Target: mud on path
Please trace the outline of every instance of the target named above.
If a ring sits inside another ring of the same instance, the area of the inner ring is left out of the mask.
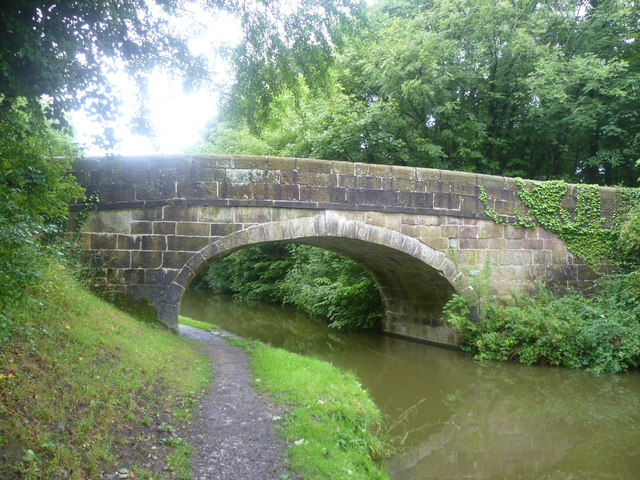
[[[276,407],[260,397],[250,383],[252,378],[247,356],[241,348],[229,345],[221,332],[208,332],[180,324],[180,335],[203,343],[201,349],[211,357],[214,376],[211,390],[204,396],[190,432],[189,439],[197,451],[193,458],[193,480],[277,480],[290,477],[284,457],[284,441],[275,434],[275,426],[283,414],[282,408]]]

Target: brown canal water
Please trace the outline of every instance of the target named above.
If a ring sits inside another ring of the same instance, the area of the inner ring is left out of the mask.
[[[258,339],[287,350],[323,359],[355,372],[389,420],[399,424],[392,433],[407,436],[404,453],[388,460],[391,477],[397,480],[454,479],[640,479],[640,373],[613,375],[596,375],[560,369],[476,361],[458,352],[375,334],[347,333],[328,328],[290,309],[262,304],[247,305],[223,296],[214,296],[209,293],[188,291],[183,298],[181,314],[215,324],[242,337]]]

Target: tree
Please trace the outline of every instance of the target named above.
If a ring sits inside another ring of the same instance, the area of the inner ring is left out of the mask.
[[[419,1],[389,0],[377,3],[369,14],[368,29],[352,35],[336,56],[330,82],[326,88],[304,90],[304,77],[298,77],[297,94],[285,92],[274,101],[267,119],[254,132],[254,143],[263,142],[280,154],[381,163],[393,163],[543,179],[556,178],[582,182],[633,185],[637,181],[629,173],[640,152],[640,67],[636,34],[640,14],[636,6],[624,0],[606,0],[602,2],[558,1],[432,0]],[[237,117],[222,116],[228,131],[237,125]]]
[[[189,2],[182,0],[132,0],[125,2],[118,0],[89,1],[69,0],[38,2],[27,0],[13,0],[0,3],[0,94],[4,95],[4,103],[20,97],[35,101],[45,95],[51,100],[51,114],[63,121],[62,113],[80,105],[88,106],[89,111],[105,120],[112,119],[117,104],[107,77],[110,70],[123,67],[138,82],[140,95],[144,97],[146,74],[156,67],[163,67],[173,72],[188,84],[193,85],[207,78],[205,59],[190,52],[185,34],[177,32],[171,18],[182,13]],[[295,74],[302,73],[312,82],[321,76],[330,56],[331,44],[340,41],[340,23],[355,16],[360,8],[358,0],[301,0],[296,3],[226,0],[208,0],[202,6],[214,12],[226,11],[239,17],[244,36],[233,56],[236,79],[234,103],[243,104],[241,98],[260,98],[260,107],[266,106],[271,96],[268,92],[276,92]]]

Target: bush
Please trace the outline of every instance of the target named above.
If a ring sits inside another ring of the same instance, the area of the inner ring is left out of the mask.
[[[471,321],[467,315],[470,302],[457,294],[447,307],[447,315],[454,325],[464,330],[462,349],[480,359],[513,360],[529,365],[543,364],[588,370],[594,372],[620,372],[640,365],[640,272],[610,277],[602,281],[596,295],[589,297],[574,293],[557,298],[542,287],[537,298],[521,295],[514,295],[512,304],[487,302],[477,321]]]
[[[51,253],[61,253],[58,249],[52,248],[49,241],[63,232],[69,203],[74,198],[82,196],[82,191],[70,173],[70,162],[75,150],[68,136],[56,129],[57,125],[46,118],[46,110],[38,103],[18,98],[11,101],[0,94],[0,313],[0,341],[8,338],[13,321],[6,313],[8,306],[23,300],[25,287],[36,281]]]
[[[209,288],[217,293],[233,294],[237,298],[247,301],[258,301],[291,305],[310,315],[328,320],[330,326],[338,328],[346,327],[369,328],[375,327],[385,311],[375,282],[358,264],[338,254],[309,246],[274,242],[243,249],[211,265],[193,284],[197,288]]]

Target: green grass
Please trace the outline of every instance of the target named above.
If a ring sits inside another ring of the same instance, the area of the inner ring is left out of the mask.
[[[51,479],[76,479],[97,478],[101,472],[114,473],[123,467],[145,478],[162,479],[164,468],[174,469],[173,478],[190,478],[189,469],[184,467],[187,447],[179,439],[180,422],[190,421],[189,408],[210,382],[211,374],[208,357],[196,352],[192,343],[161,328],[136,320],[98,299],[76,283],[63,267],[54,265],[29,292],[29,299],[18,309],[6,313],[19,327],[9,342],[0,343],[0,478]],[[173,433],[160,432],[157,425],[167,423],[179,426]]]
[[[179,315],[179,323],[204,330],[208,331],[214,329],[219,329],[219,327],[213,324],[197,320],[185,316]]]
[[[379,437],[383,415],[353,374],[340,370],[329,363],[267,346],[259,342],[234,341],[244,346],[250,356],[256,387],[274,397],[276,401],[286,404],[289,412],[284,420],[283,435],[287,443],[287,452],[291,470],[306,480],[388,479],[387,473],[373,461],[373,457],[382,457],[389,453],[388,447]]]

